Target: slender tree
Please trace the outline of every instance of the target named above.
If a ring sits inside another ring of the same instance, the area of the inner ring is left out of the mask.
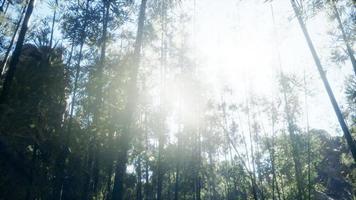
[[[340,125],[343,132],[349,148],[352,154],[354,160],[356,163],[356,145],[346,124],[344,118],[336,100],[332,90],[328,81],[322,65],[313,43],[310,37],[307,29],[305,24],[304,23],[301,13],[295,1],[296,0],[291,0],[291,3],[296,16],[303,33],[316,65],[321,78],[330,100],[335,112]]]
[[[4,11],[4,7],[7,1],[7,7],[9,4],[8,0],[3,0],[1,3],[0,8],[0,12],[5,12],[6,8]]]
[[[133,114],[135,110],[137,98],[137,79],[139,68],[140,61],[141,57],[141,49],[143,41],[144,28],[144,24],[146,15],[146,10],[147,0],[142,0],[141,2],[138,20],[138,25],[136,38],[132,60],[130,74],[130,79],[128,85],[128,94],[127,101],[124,113],[125,113],[124,130],[123,128],[122,134],[119,141],[119,149],[116,168],[115,171],[114,188],[113,186],[112,198],[116,200],[122,200],[124,195],[124,178],[126,170],[126,166],[128,159],[128,155],[129,145],[131,141],[131,130]]]
[[[100,120],[100,109],[102,102],[102,93],[103,81],[102,79],[105,62],[106,56],[107,43],[108,25],[109,20],[110,12],[111,1],[107,0],[102,0],[102,7],[103,15],[102,17],[103,21],[102,23],[103,25],[101,43],[101,48],[100,59],[97,70],[96,74],[97,76],[98,84],[96,88],[94,109],[93,122],[93,126],[92,130],[96,130],[96,131],[92,133],[89,143],[89,148],[88,153],[90,158],[88,162],[89,173],[86,174],[85,183],[85,187],[89,187],[85,190],[84,199],[91,198],[92,194],[96,192],[99,177],[99,159],[98,155],[100,150],[97,141],[97,135],[98,135],[97,131],[99,126]]]
[[[306,75],[304,71],[303,81],[304,85],[304,92],[305,110],[306,126],[305,130],[307,135],[307,158],[308,166],[307,170],[308,188],[308,192],[307,199],[310,200],[311,198],[312,187],[311,178],[311,140],[311,136],[309,122],[309,110],[308,101],[307,86]]]
[[[65,161],[69,155],[68,148],[70,139],[73,126],[74,109],[76,105],[77,101],[78,84],[80,76],[80,69],[83,56],[83,48],[85,43],[86,37],[86,30],[88,23],[88,17],[89,16],[85,16],[83,26],[80,32],[79,50],[77,63],[75,65],[75,74],[73,88],[72,97],[71,101],[69,114],[68,119],[67,129],[63,133],[63,143],[61,147],[61,152],[57,159],[57,172],[53,194],[53,198],[61,200],[64,192],[62,191],[64,187],[65,181],[64,176],[65,178],[65,168],[66,170]],[[86,1],[85,9],[84,13],[87,15],[90,3],[90,0]],[[70,60],[73,58],[70,56]],[[74,48],[74,41],[73,44]]]
[[[55,2],[53,14],[52,20],[51,31],[50,38],[49,47],[52,48],[53,40],[53,38],[55,27],[56,18],[58,5],[58,0],[55,0]]]
[[[15,74],[17,65],[19,61],[23,45],[24,45],[25,38],[28,28],[28,24],[33,11],[34,10],[35,0],[29,0],[24,18],[19,34],[17,42],[14,50],[12,56],[11,60],[9,64],[8,70],[4,81],[2,90],[0,96],[0,104],[6,103],[8,94],[9,94],[11,85],[12,82]]]
[[[297,128],[295,122],[295,117],[293,113],[294,113],[292,107],[291,109],[289,98],[287,97],[287,93],[289,81],[287,77],[282,73],[281,74],[281,80],[283,97],[285,105],[285,112],[287,125],[287,129],[289,134],[292,153],[292,156],[294,164],[295,173],[297,188],[297,199],[299,200],[303,200],[304,198],[304,189],[303,178],[301,161],[300,156],[299,139],[297,135]]]
[[[1,76],[6,67],[6,64],[8,60],[10,54],[14,43],[19,29],[26,10],[26,6],[24,6],[21,14],[16,24],[15,30],[11,38],[10,42],[3,59],[0,65],[0,74]]]
[[[141,200],[143,199],[142,194],[142,176],[141,171],[142,173],[141,162],[141,155],[138,156],[137,165],[137,187],[136,198],[137,200]]]
[[[165,128],[165,101],[164,97],[166,77],[165,71],[166,73],[167,53],[167,43],[166,39],[167,25],[167,2],[164,0],[162,0],[160,8],[161,10],[160,18],[161,18],[161,47],[160,70],[161,81],[160,88],[161,92],[160,95],[160,105],[159,122],[160,126],[158,132],[158,152],[157,175],[157,200],[161,200],[162,198],[163,181],[164,175],[163,170],[162,155],[164,150],[165,134],[164,132]]]
[[[338,9],[337,9],[335,0],[330,0],[330,3],[334,12],[338,25],[339,28],[341,32],[343,40],[345,44],[347,52],[349,56],[351,63],[352,64],[355,75],[356,75],[356,60],[354,54],[354,52],[350,45],[349,40],[349,38],[346,33],[341,19],[340,16]]]

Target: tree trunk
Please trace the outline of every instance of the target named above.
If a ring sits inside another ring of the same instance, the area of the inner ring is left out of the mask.
[[[66,67],[69,67],[71,64],[73,54],[74,48],[74,43],[72,43],[70,52],[69,53],[69,57],[66,63]]]
[[[175,184],[174,196],[174,200],[179,200],[179,184],[180,178],[179,180],[180,176],[179,178],[180,169],[179,162],[177,159],[176,169]]]
[[[145,127],[145,129],[144,128],[145,136],[145,146],[146,150],[145,155],[145,200],[149,200],[150,199],[149,184],[149,154],[148,156],[149,148],[148,132]],[[147,116],[145,112],[145,126],[146,126],[147,121],[146,118]]]
[[[162,165],[162,161],[163,143],[163,137],[164,136],[160,135],[159,142],[158,159],[157,176],[157,200],[161,200],[162,198],[162,194],[163,178]]]
[[[16,25],[15,30],[10,41],[10,43],[7,49],[3,59],[0,65],[0,76],[5,73],[4,69],[5,71],[6,64],[8,60],[12,47],[18,32],[18,30],[21,24],[21,22],[24,16],[26,10],[26,6],[25,5],[22,11],[21,15]]]
[[[3,12],[3,8],[5,4],[6,0],[3,0],[0,6],[0,12]]]
[[[148,160],[148,156],[146,156],[145,169],[145,199],[148,200],[150,199],[149,184],[149,171]]]
[[[268,143],[268,147],[270,154],[271,165],[272,171],[272,200],[274,200],[276,199],[275,192],[277,192],[277,196],[279,200],[281,199],[281,197],[278,183],[276,174],[275,163],[275,147],[274,149],[275,143],[274,125],[274,121],[272,126],[273,126],[272,130],[273,132],[272,141],[272,145],[269,145]]]
[[[4,12],[4,7],[7,0],[3,0],[0,6],[0,12]]]
[[[181,137],[179,134],[177,137],[177,144],[176,155],[177,155],[175,160],[176,164],[175,174],[175,178],[174,195],[174,200],[179,200],[180,190],[180,173],[181,161],[180,163],[181,155]]]
[[[171,185],[172,185],[171,179],[172,175],[171,177],[171,171],[169,171],[168,174],[168,178],[167,182],[168,180],[167,189],[167,200],[171,200],[172,198],[172,192],[171,187],[172,189]]]
[[[308,198],[306,199],[311,200],[312,183],[311,182],[311,134],[309,128],[309,116],[308,107],[307,88],[306,75],[304,71],[303,81],[304,85],[304,97],[305,105],[306,121],[306,125],[307,143],[307,158],[308,166],[307,170],[308,188],[308,195],[307,193]]]
[[[111,196],[111,190],[112,180],[111,182],[112,177],[113,167],[113,163],[110,163],[108,173],[108,179],[106,185],[106,191],[105,198],[103,199],[108,200],[112,199],[110,198]]]
[[[210,200],[214,200],[217,199],[216,183],[214,169],[214,165],[212,156],[212,152],[209,150],[208,149],[209,166],[209,172],[211,175],[212,176],[208,177],[209,179],[210,191],[211,189],[210,194]]]
[[[65,175],[65,160],[67,159],[68,155],[68,145],[72,127],[73,122],[74,108],[76,101],[77,92],[79,75],[80,73],[80,65],[82,57],[83,42],[80,47],[78,61],[76,67],[76,71],[74,83],[73,93],[72,100],[70,108],[69,120],[67,128],[68,129],[63,132],[65,132],[63,144],[61,148],[61,152],[56,162],[57,164],[56,165],[59,171],[57,173],[55,182],[54,195],[53,199],[57,199],[61,200],[62,198],[62,193],[64,193],[60,191],[65,187],[63,186],[65,181],[64,179]]]
[[[58,0],[55,1],[55,6],[52,19],[51,33],[50,36],[49,47],[52,48],[53,39],[54,29],[56,19],[56,15],[58,4]]]
[[[342,37],[345,43],[346,47],[346,49],[348,53],[351,63],[352,64],[355,75],[356,75],[356,61],[353,50],[350,45],[348,37],[349,38],[346,33],[343,26],[338,10],[334,1],[335,0],[331,0],[331,2],[336,18],[339,25],[340,30],[342,34]]]
[[[141,155],[138,156],[137,167],[137,184],[136,199],[138,200],[142,200],[142,175],[141,171],[142,173],[141,164]]]
[[[304,188],[302,171],[300,158],[299,155],[300,151],[299,150],[299,141],[298,143],[299,138],[297,136],[295,132],[295,128],[296,126],[293,121],[295,120],[291,114],[292,112],[289,106],[289,102],[287,98],[286,89],[287,91],[286,84],[286,79],[282,72],[281,75],[281,80],[282,84],[283,96],[285,104],[285,113],[287,121],[287,128],[289,133],[290,141],[292,148],[292,157],[294,164],[296,181],[298,194],[297,199],[300,200],[304,199]]]
[[[24,18],[24,20],[22,24],[18,38],[9,66],[3,85],[2,91],[0,97],[0,104],[6,103],[8,94],[9,94],[11,85],[12,82],[15,74],[17,65],[19,61],[22,49],[25,39],[26,33],[28,29],[28,23],[32,14],[34,8],[35,0],[29,0],[29,1]]]
[[[62,198],[62,193],[66,192],[61,192],[62,188],[66,188],[68,187],[64,187],[65,181],[64,179],[65,175],[65,160],[67,159],[68,155],[68,149],[69,141],[71,134],[73,123],[74,108],[76,103],[77,94],[79,77],[80,75],[80,67],[83,55],[83,47],[85,42],[86,36],[85,29],[86,31],[87,23],[87,18],[84,24],[83,31],[81,34],[82,35],[80,43],[78,60],[76,64],[76,67],[74,85],[71,104],[70,106],[70,110],[69,119],[67,127],[63,136],[64,138],[63,144],[61,148],[61,152],[56,162],[57,163],[56,165],[58,169],[57,175],[55,181],[54,194],[53,199],[56,199],[61,200]],[[73,40],[73,44],[68,62],[68,64],[70,64],[72,57],[72,53],[74,46],[74,42]],[[87,12],[89,7],[89,1],[91,0],[87,0],[86,5],[86,11],[84,12]]]
[[[253,195],[253,199],[256,200],[258,200],[258,186],[256,183],[253,172],[251,172],[244,159],[239,152],[236,146],[232,140],[230,139],[229,135],[227,135],[229,142],[229,143],[234,151],[235,151],[240,160],[242,164],[242,165],[247,172],[248,178],[249,176],[251,190]],[[250,160],[248,154],[248,149],[246,141],[246,138],[244,137],[244,133],[242,134],[242,138],[244,145],[245,150],[247,157],[247,162],[250,163]],[[223,130],[227,132],[227,130],[225,129]],[[241,119],[240,122],[241,124]]]
[[[108,1],[103,1],[103,22],[102,39],[100,61],[98,65],[97,73],[96,74],[97,78],[97,82],[96,95],[94,107],[93,126],[92,130],[96,130],[90,134],[94,134],[90,139],[90,143],[93,144],[89,146],[89,158],[92,158],[92,160],[89,160],[88,165],[90,171],[85,175],[89,176],[85,178],[85,187],[89,187],[84,190],[85,191],[84,198],[91,199],[93,194],[97,193],[97,187],[99,180],[99,163],[100,145],[97,144],[97,136],[98,126],[100,122],[100,109],[102,102],[102,96],[103,96],[102,92],[103,82],[102,83],[103,70],[105,63],[106,56],[107,38],[107,30],[110,11],[110,6],[112,4]],[[93,176],[93,179],[90,177]]]
[[[112,195],[112,200],[123,200],[124,194],[124,181],[126,170],[126,164],[128,160],[127,150],[128,151],[129,150],[129,146],[127,142],[129,140],[127,136],[125,137],[121,137],[120,140],[119,144],[120,148],[118,153],[118,157],[115,172],[114,185]],[[124,130],[127,131],[127,129]]]
[[[7,13],[10,3],[9,1],[6,5],[4,12],[4,15]],[[5,0],[5,1],[6,1],[7,0]]]
[[[256,180],[256,175],[255,158],[254,151],[253,140],[251,127],[250,118],[250,112],[248,102],[247,105],[247,109],[248,125],[248,129],[250,141],[251,160],[252,166],[252,186],[253,196],[255,200],[258,200],[258,191],[259,193],[258,186]]]
[[[299,24],[301,28],[308,45],[320,75],[324,85],[337,117],[344,134],[344,136],[347,142],[355,162],[356,162],[356,145],[344,120],[344,118],[336,100],[328,81],[326,75],[324,71],[318,55],[313,44],[306,27],[304,23],[298,7],[297,6],[295,2],[295,0],[291,0],[291,3],[298,20]]]
[[[166,73],[165,75],[167,59],[166,58],[167,53],[166,48],[166,23],[167,11],[166,2],[167,1],[163,0],[161,2],[161,45],[160,49],[161,53],[160,64],[160,74],[161,78],[160,87],[160,122],[159,120],[160,125],[160,129],[158,130],[159,138],[158,156],[157,179],[157,200],[161,200],[162,198],[163,177],[164,177],[162,166],[162,156],[164,149],[164,124],[165,120],[164,105],[164,95],[165,85]]]
[[[99,178],[100,163],[99,158],[100,158],[100,154],[99,143],[98,145],[96,140],[95,143],[96,143],[95,146],[94,158],[93,167],[93,181],[92,190],[91,192],[92,196],[90,196],[91,199],[94,194],[95,196],[96,195],[98,187],[99,181],[100,176]]]
[[[113,190],[113,200],[123,200],[124,194],[124,177],[126,170],[126,165],[128,157],[129,144],[131,143],[131,126],[133,119],[133,114],[135,110],[137,99],[137,79],[139,67],[141,56],[141,50],[143,38],[143,32],[145,17],[147,0],[142,0],[141,3],[138,21],[138,25],[133,57],[132,64],[132,69],[129,74],[131,79],[128,82],[128,94],[127,101],[124,113],[125,113],[124,127],[121,138],[119,140],[119,150]]]
[[[201,150],[200,135],[200,131],[198,127],[196,131],[197,132],[195,140],[195,154],[194,156],[196,161],[193,164],[195,165],[194,170],[195,168],[195,199],[197,200],[201,200],[201,181],[200,174],[201,156]]]

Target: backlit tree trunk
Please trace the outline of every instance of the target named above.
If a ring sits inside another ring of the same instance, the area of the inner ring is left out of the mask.
[[[18,34],[18,30],[20,26],[26,10],[26,6],[25,5],[18,21],[16,25],[15,30],[10,41],[10,43],[7,49],[3,59],[0,65],[0,76],[4,72],[9,56],[17,35]]]
[[[3,85],[2,91],[0,97],[0,104],[5,103],[7,99],[8,93],[9,95],[11,85],[15,74],[17,65],[19,61],[22,49],[25,39],[26,34],[28,29],[28,24],[31,16],[34,9],[35,0],[29,0],[28,4],[22,25],[19,33],[18,40],[15,47],[9,66],[8,71],[7,71]]]
[[[86,17],[85,19],[83,30],[81,33],[81,39],[79,49],[78,58],[77,62],[75,66],[75,74],[73,88],[71,103],[70,107],[68,124],[66,128],[63,132],[63,143],[61,147],[61,152],[59,156],[56,161],[56,166],[57,170],[56,174],[54,190],[53,195],[53,199],[57,199],[61,200],[63,195],[67,191],[63,191],[64,185],[66,184],[64,179],[65,175],[65,167],[66,169],[65,161],[68,156],[68,150],[69,140],[71,136],[72,129],[73,123],[74,109],[77,102],[77,94],[79,78],[80,74],[80,70],[83,54],[83,49],[86,38],[86,34],[85,31],[87,26],[88,20]],[[68,61],[70,65],[72,57],[72,51],[74,47],[74,42],[73,42],[69,60]],[[87,0],[86,3],[86,12],[88,11],[89,5],[89,0]]]
[[[334,1],[335,0],[331,0],[332,7],[334,11],[339,27],[340,30],[342,34],[342,37],[345,43],[346,49],[350,59],[351,63],[352,64],[355,75],[356,75],[356,60],[354,54],[354,52],[349,43],[349,40],[342,23],[338,10]]]
[[[297,195],[297,199],[299,200],[303,200],[304,194],[304,188],[302,172],[301,163],[299,154],[300,154],[299,146],[298,137],[296,134],[296,126],[294,123],[295,120],[290,107],[286,92],[286,80],[287,82],[286,77],[285,78],[282,72],[281,75],[281,79],[282,89],[285,106],[285,112],[287,124],[287,129],[288,129],[291,146],[292,153],[292,157],[294,164],[297,189],[298,194]]]
[[[115,174],[114,186],[112,196],[112,200],[123,200],[124,194],[124,179],[126,171],[126,166],[128,159],[128,151],[130,146],[132,135],[131,131],[131,127],[133,123],[133,114],[135,110],[137,102],[137,80],[141,55],[141,50],[143,39],[143,34],[144,24],[146,13],[146,8],[147,0],[142,0],[141,2],[138,20],[138,25],[136,38],[132,60],[131,70],[129,74],[130,78],[128,85],[128,94],[127,101],[124,113],[125,115],[125,119],[123,122],[124,126],[122,134],[119,140],[119,149]]]
[[[291,3],[294,11],[298,20],[299,24],[301,28],[310,50],[319,73],[330,100],[335,112],[343,132],[349,148],[351,152],[355,162],[356,162],[356,145],[345,122],[344,118],[330,86],[325,73],[322,66],[321,62],[317,53],[310,37],[307,29],[304,23],[300,12],[299,9],[296,4],[295,0],[291,0]]]

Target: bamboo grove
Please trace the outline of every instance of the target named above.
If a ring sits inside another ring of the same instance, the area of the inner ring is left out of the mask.
[[[322,89],[318,90],[328,102],[327,108],[333,111],[336,129],[334,133],[310,124],[313,108],[309,103],[313,99],[311,82],[308,74],[291,73],[284,69],[283,53],[279,46],[280,40],[274,5],[282,0],[253,2],[265,5],[271,17],[274,34],[273,39],[276,44],[273,53],[277,61],[273,74],[273,92],[268,96],[256,92],[247,79],[242,92],[236,92],[229,83],[213,91],[213,87],[204,81],[204,65],[197,49],[197,14],[202,5],[210,3],[199,0],[37,0],[0,0],[0,69],[1,75],[0,98],[0,199],[50,200],[82,199],[89,200],[265,200],[356,199],[356,63],[354,49],[356,38],[356,3],[352,0],[287,0],[290,13],[290,23],[296,22],[299,32],[313,65],[304,66],[318,74],[315,78]],[[321,13],[327,18],[328,23],[334,24],[334,29],[324,34],[333,42],[328,47],[332,52],[326,56],[309,30],[308,23]],[[346,76],[339,76],[337,81],[328,78],[327,68],[336,65],[351,73]],[[342,96],[332,86],[336,84],[342,85]],[[237,66],[243,56],[236,53]],[[256,61],[262,55],[255,54]],[[223,12],[217,8],[216,13]],[[247,2],[242,0],[235,3]]]

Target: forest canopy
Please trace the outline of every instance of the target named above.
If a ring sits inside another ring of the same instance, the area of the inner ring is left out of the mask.
[[[0,0],[0,199],[9,200],[248,200],[356,200],[356,62],[354,50],[356,39],[356,2],[351,0],[77,0]]]

